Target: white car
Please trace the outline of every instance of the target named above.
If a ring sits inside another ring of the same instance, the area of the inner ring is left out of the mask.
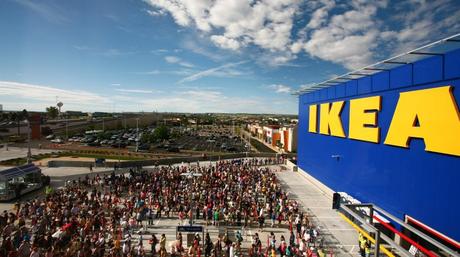
[[[61,138],[57,138],[50,141],[53,143],[61,144],[64,143],[64,139],[63,141]]]
[[[54,139],[54,135],[52,134],[45,137],[47,138],[45,139],[49,140]]]

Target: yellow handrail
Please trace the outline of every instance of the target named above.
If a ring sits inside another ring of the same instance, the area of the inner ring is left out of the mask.
[[[353,222],[343,214],[339,212],[339,215],[348,223],[352,226],[358,231],[365,237],[371,241],[371,243],[375,244],[375,239]],[[380,250],[389,257],[394,257],[396,256],[387,249],[384,246],[380,245]]]

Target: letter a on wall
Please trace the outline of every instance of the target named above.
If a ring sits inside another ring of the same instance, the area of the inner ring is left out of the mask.
[[[424,140],[425,146],[425,150],[428,151],[460,156],[460,117],[458,107],[452,92],[452,86],[445,86],[435,88],[404,92],[401,93],[384,143],[388,145],[398,146],[408,148],[412,138],[420,138]]]

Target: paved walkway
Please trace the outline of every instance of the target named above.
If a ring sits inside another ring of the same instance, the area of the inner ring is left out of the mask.
[[[334,253],[338,256],[359,256],[358,235],[356,231],[338,215],[336,211],[332,209],[332,199],[330,198],[316,186],[308,180],[300,173],[303,171],[293,172],[289,170],[284,172],[278,172],[277,175],[285,189],[290,192],[290,198],[298,200],[301,204],[308,216],[319,229],[321,235],[325,236],[325,244],[328,245],[334,246]]]
[[[13,147],[2,145],[3,147],[0,148],[0,161],[3,161],[18,158],[25,158],[27,155],[28,148],[24,147],[25,148],[19,147]],[[59,152],[56,150],[55,150],[31,148],[31,151],[32,155],[42,154],[46,153]]]

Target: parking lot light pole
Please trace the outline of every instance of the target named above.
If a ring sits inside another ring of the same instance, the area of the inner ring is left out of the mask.
[[[31,148],[30,144],[31,136],[31,131],[30,124],[29,120],[25,120],[26,125],[27,123],[28,133],[28,141],[27,139],[28,144],[27,161],[28,164],[32,163],[31,162]]]
[[[139,144],[139,118],[136,118],[136,152],[138,152]]]
[[[68,143],[69,138],[68,137],[68,115],[66,118],[66,140]]]

